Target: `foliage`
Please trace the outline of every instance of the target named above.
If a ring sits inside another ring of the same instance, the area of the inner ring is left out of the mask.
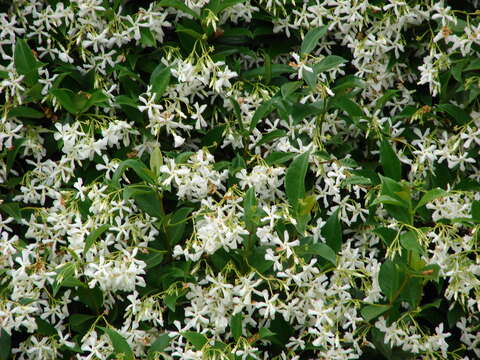
[[[480,263],[479,242],[480,210],[480,80],[480,21],[477,1],[184,0],[25,0],[0,3],[0,359],[365,359],[472,359],[480,357]]]

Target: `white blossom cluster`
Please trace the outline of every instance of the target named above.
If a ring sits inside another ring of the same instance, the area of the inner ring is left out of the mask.
[[[458,9],[452,1],[282,0],[213,1],[21,0],[0,7],[0,338],[12,343],[6,355],[16,359],[132,359],[360,359],[397,351],[407,358],[468,360],[480,357],[480,260],[479,241],[480,201],[480,131],[479,86],[480,19],[477,11]],[[404,247],[422,293],[418,300],[391,293],[379,284],[383,265]],[[402,190],[385,196],[378,173],[394,172],[380,149],[385,146],[398,156]],[[315,28],[326,26],[326,30],[307,54],[300,45]],[[289,165],[307,152],[307,173],[291,175]],[[20,44],[29,44],[36,66],[26,72]],[[452,83],[459,83],[463,103],[446,96]],[[308,187],[300,199],[286,185],[300,179],[297,188]],[[409,211],[417,211],[409,225],[400,219]],[[429,190],[441,190],[417,208]],[[401,206],[400,215],[392,216],[391,206]],[[326,64],[339,55],[349,60]],[[341,227],[331,223],[337,213]],[[332,239],[342,239],[336,250]],[[416,234],[412,245],[408,233]]]

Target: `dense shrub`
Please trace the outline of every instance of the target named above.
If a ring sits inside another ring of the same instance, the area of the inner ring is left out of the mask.
[[[480,106],[480,31],[478,1],[256,0],[20,0],[0,3],[0,203],[0,359],[474,359],[480,357],[480,266],[478,229],[480,222]]]

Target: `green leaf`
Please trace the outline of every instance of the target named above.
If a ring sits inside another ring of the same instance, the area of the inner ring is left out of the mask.
[[[314,243],[310,244],[306,244],[302,246],[295,247],[295,252],[300,256],[311,255],[315,256],[319,256],[328,261],[335,266],[336,264],[336,255],[332,248],[326,244],[322,243]]]
[[[372,185],[372,183],[371,179],[363,176],[354,175],[347,178],[342,181],[341,186],[344,187],[350,185]]]
[[[230,321],[230,326],[232,333],[233,336],[236,342],[242,335],[242,327],[243,315],[242,313],[238,313],[234,315],[233,315]]]
[[[45,117],[44,113],[32,108],[25,106],[18,106],[10,110],[8,114],[8,118],[16,117],[21,118],[25,118],[40,119]]]
[[[388,90],[376,101],[374,110],[380,109],[383,107],[386,102],[397,95],[400,91],[398,90]]]
[[[346,97],[342,96],[343,97],[336,97],[333,99],[332,106],[336,107],[346,112],[351,118],[362,117],[364,116],[364,113],[362,109],[354,102]]]
[[[155,47],[156,45],[156,40],[153,34],[148,27],[140,27],[140,31],[141,39],[140,37],[141,44],[145,46],[146,47]]]
[[[155,175],[159,176],[160,174],[160,168],[163,164],[163,157],[159,146],[157,144],[150,155],[150,169]]]
[[[479,222],[480,222],[480,201],[476,200],[472,202],[471,207],[471,216],[474,221]]]
[[[372,205],[381,204],[379,203],[393,205],[405,208],[406,209],[408,209],[408,205],[403,202],[397,198],[387,195],[380,195],[373,203],[372,201]]]
[[[347,60],[339,56],[333,55],[329,55],[320,61],[318,64],[314,65],[314,69],[317,74],[323,72],[330,70],[346,62],[347,62]]]
[[[283,152],[272,152],[265,158],[265,162],[269,165],[273,165],[280,164],[284,163],[290,160],[294,157],[295,157],[295,153]]]
[[[72,314],[74,315],[70,315],[68,319],[69,325],[71,329],[81,334],[86,333],[96,319],[96,316],[92,315],[82,314]]]
[[[72,114],[75,115],[85,112],[92,106],[106,101],[108,98],[102,91],[96,90],[90,93],[86,92],[79,92],[76,94],[69,89],[53,88],[48,92],[56,98],[62,107]]]
[[[438,198],[448,196],[448,192],[440,188],[436,188],[428,191],[424,194],[416,206],[415,209],[416,210],[430,202]]]
[[[381,315],[387,311],[391,308],[391,305],[374,304],[372,305],[368,305],[362,308],[361,310],[361,314],[363,318],[367,321],[370,321]]]
[[[77,289],[77,293],[79,301],[84,304],[92,311],[98,314],[102,313],[101,312],[104,300],[103,293],[97,284],[97,286],[93,288],[84,287]]]
[[[287,169],[285,177],[285,188],[289,204],[292,208],[294,213],[296,213],[298,209],[298,199],[305,197],[305,178],[307,171],[308,167],[308,163],[310,152],[305,152],[294,159],[290,165]]]
[[[270,329],[266,328],[261,328],[258,333],[259,337],[259,339],[263,339],[269,337],[274,336],[277,334],[273,332]]]
[[[328,28],[327,24],[323,26],[319,27],[309,30],[305,36],[302,42],[300,52],[302,54],[310,54],[317,45],[321,37],[322,38],[327,32]]]
[[[56,296],[59,290],[62,286],[67,287],[82,286],[86,286],[82,282],[75,278],[76,263],[66,263],[54,272],[58,273],[55,278],[54,282],[52,286],[53,290],[53,296]]]
[[[411,230],[407,232],[400,235],[400,243],[403,248],[410,251],[414,251],[420,254],[424,253],[424,250],[420,244],[417,239],[417,234],[415,231]]]
[[[439,104],[441,105],[437,105],[436,109],[440,111],[448,113],[455,121],[456,119],[456,124],[460,125],[464,125],[470,121],[470,116],[466,111],[455,105],[451,104]]]
[[[204,335],[197,332],[190,331],[186,331],[181,333],[181,335],[185,337],[198,351],[201,350],[208,341],[208,340]]]
[[[0,330],[0,360],[6,360],[10,359],[11,345],[11,337],[3,328],[1,329]]]
[[[342,228],[339,217],[339,207],[333,214],[331,214],[322,228],[321,231],[322,236],[326,239],[326,243],[336,254],[341,250],[342,240]]]
[[[390,260],[387,260],[381,265],[378,277],[379,285],[383,293],[391,303],[395,299],[404,279],[404,275],[399,266],[399,265]]]
[[[86,105],[87,101],[86,97],[78,96],[72,91],[70,89],[52,88],[49,92],[54,96],[63,108],[72,114],[75,115],[79,114],[82,108]]]
[[[255,147],[268,143],[278,138],[284,137],[286,135],[286,131],[281,129],[276,129],[262,136],[262,137],[255,145]]]
[[[395,180],[398,181],[401,179],[401,164],[395,152],[390,144],[387,140],[382,140],[380,147],[380,161],[384,170],[386,176]]]
[[[111,342],[114,349],[113,355],[124,360],[135,360],[135,356],[129,345],[123,336],[122,336],[116,331],[110,328],[100,327],[98,328],[102,329],[109,337]]]
[[[149,349],[147,355],[147,360],[154,360],[155,358],[156,353],[160,353],[164,351],[168,346],[171,340],[170,335],[166,333],[161,335],[152,343],[152,344]]]
[[[0,205],[0,212],[4,212],[5,213],[9,216],[13,217],[17,222],[21,222],[22,218],[21,211],[19,204],[20,203],[3,203],[1,204]]]
[[[34,56],[32,51],[26,41],[22,39],[17,38],[14,51],[14,59],[15,67],[18,73],[25,76],[25,80],[28,85],[32,86],[36,84],[39,78],[38,74],[38,70],[39,64]]]
[[[152,85],[152,91],[156,93],[158,98],[163,95],[169,84],[171,75],[171,71],[169,67],[165,67],[163,64],[159,64],[152,73],[150,79],[150,85]]]
[[[298,89],[302,87],[303,83],[304,82],[298,81],[294,81],[296,82],[288,82],[282,85],[281,88],[281,93],[283,98],[287,98],[292,94]]]
[[[182,239],[188,219],[188,217],[194,209],[193,207],[182,207],[174,212],[170,219],[170,221],[167,227],[167,234],[171,245],[175,245],[182,240]]]
[[[138,105],[138,104],[135,100],[128,96],[124,95],[120,95],[116,97],[115,98],[115,102],[120,105],[126,105],[134,108],[137,109]]]
[[[38,316],[35,320],[37,327],[36,333],[43,336],[54,336],[58,335],[58,333],[55,327],[47,321],[42,319]]]
[[[187,14],[191,15],[195,18],[200,20],[202,18],[197,13],[189,8],[183,1],[177,0],[162,0],[157,4],[158,6],[171,7],[175,8]]]
[[[120,163],[112,177],[112,183],[115,187],[120,188],[120,184],[119,180],[125,171],[130,168],[134,170],[137,175],[142,179],[151,184],[155,184],[155,177],[153,173],[146,167],[144,163],[137,159],[127,159]]]
[[[106,231],[110,228],[110,224],[104,224],[99,227],[88,235],[85,241],[84,251],[85,255],[88,251],[93,245],[98,238]]]

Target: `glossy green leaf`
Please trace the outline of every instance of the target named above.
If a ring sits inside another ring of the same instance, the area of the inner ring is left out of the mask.
[[[329,26],[325,25],[320,27],[314,28],[308,31],[303,40],[301,45],[300,52],[300,53],[304,54],[308,54],[312,52],[314,50],[318,43],[321,38],[327,33],[328,27]]]
[[[441,105],[437,105],[436,109],[440,111],[448,113],[455,121],[458,125],[464,125],[470,121],[470,115],[464,110],[457,106],[452,104],[439,104]]]
[[[40,119],[45,117],[44,113],[35,109],[25,106],[18,106],[9,111],[8,116],[10,118],[15,117],[19,118],[23,118]]]
[[[85,255],[88,251],[99,237],[110,228],[110,224],[104,224],[99,227],[90,233],[85,240],[84,251]]]
[[[230,321],[230,326],[232,334],[236,342],[242,335],[242,325],[243,317],[242,313],[238,313],[234,315],[233,315]]]
[[[181,335],[185,337],[195,348],[197,350],[201,350],[208,341],[208,340],[205,335],[201,334],[197,332],[190,331],[186,331],[181,333]]]
[[[299,246],[295,248],[296,253],[301,256],[310,255],[315,256],[319,256],[328,261],[335,266],[336,264],[336,255],[332,248],[326,244],[322,243],[313,243],[311,244],[306,244],[302,246]]]
[[[146,167],[144,163],[137,159],[127,159],[120,163],[112,177],[112,184],[118,188],[120,188],[120,184],[119,180],[125,171],[130,168],[134,170],[137,175],[148,183],[153,184],[155,183],[155,177],[153,173]]]
[[[0,360],[6,360],[10,359],[11,347],[11,335],[9,335],[4,328],[0,329]]]
[[[339,207],[336,211],[331,214],[322,228],[321,231],[322,236],[324,237],[328,246],[337,254],[341,249],[342,243],[342,228],[341,223],[339,217]]]
[[[152,73],[150,79],[150,85],[152,85],[152,92],[157,93],[157,100],[163,95],[168,86],[170,82],[171,75],[171,71],[169,67],[165,67],[163,64],[159,64]]]
[[[390,144],[387,140],[382,140],[380,147],[380,161],[382,165],[385,175],[388,177],[398,181],[401,179],[401,164],[395,152]]]
[[[438,198],[444,197],[448,195],[448,192],[440,188],[436,188],[430,190],[425,193],[419,201],[415,208],[415,210]]]
[[[186,225],[188,221],[188,217],[194,209],[193,207],[182,207],[174,212],[170,219],[169,223],[167,227],[167,234],[171,245],[175,245],[181,241],[183,236],[185,232]]]
[[[265,158],[265,162],[269,165],[275,165],[284,163],[290,160],[295,157],[295,153],[283,152],[272,152]]]
[[[404,275],[399,266],[399,265],[390,260],[387,260],[381,265],[378,277],[379,285],[383,293],[391,303],[399,293],[401,287],[404,280]]]
[[[28,85],[31,86],[37,83],[39,77],[38,74],[38,70],[39,64],[36,59],[31,49],[25,40],[18,38],[16,40],[14,52],[14,59],[15,67],[18,73],[25,76],[25,80]]]
[[[388,311],[391,307],[391,305],[374,304],[372,305],[368,305],[362,308],[361,310],[361,314],[363,318],[367,321],[370,321],[374,319]]]
[[[108,335],[112,344],[114,350],[113,354],[118,358],[125,360],[135,360],[135,356],[130,346],[127,342],[123,336],[122,336],[116,331],[110,328],[98,327],[101,329]]]
[[[149,349],[147,355],[147,360],[153,360],[155,359],[155,355],[158,353],[164,352],[164,351],[168,346],[170,344],[171,338],[166,332],[165,334],[160,335],[152,344]]]
[[[333,55],[328,55],[317,64],[313,66],[316,73],[319,73],[328,71],[335,68],[340,65],[346,62],[347,62],[347,60],[339,56]]]
[[[287,169],[285,177],[285,188],[288,200],[289,203],[295,213],[297,212],[298,204],[298,199],[305,197],[305,178],[307,171],[308,167],[308,163],[310,152],[305,152],[295,158]]]

